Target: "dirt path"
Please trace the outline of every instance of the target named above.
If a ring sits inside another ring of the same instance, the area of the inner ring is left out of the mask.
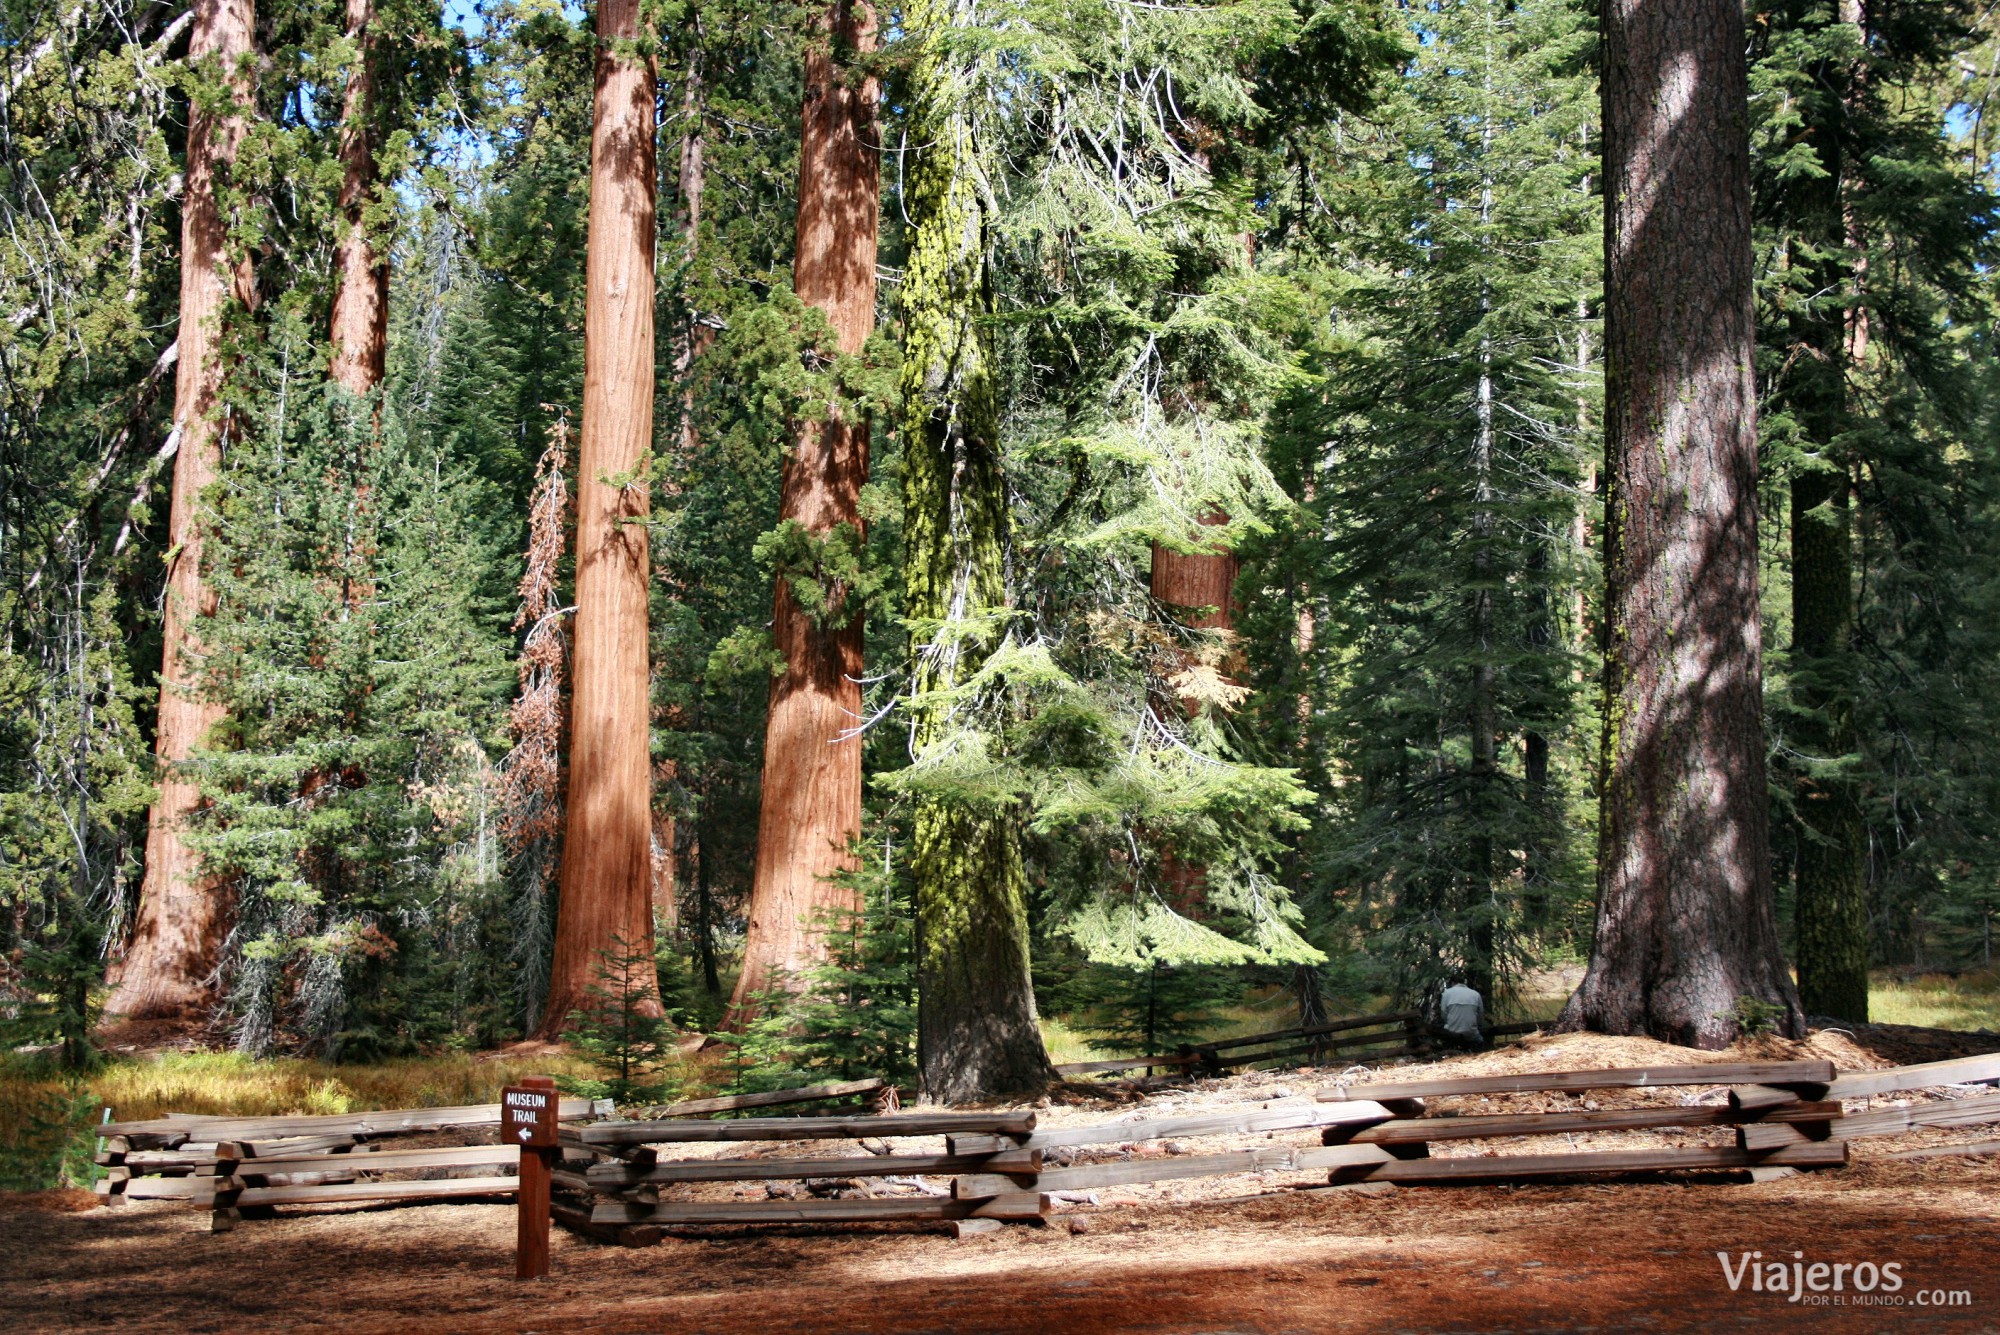
[[[551,1280],[524,1285],[511,1280],[511,1207],[454,1205],[296,1214],[211,1236],[204,1215],[161,1203],[79,1213],[21,1211],[0,1216],[0,1325],[23,1331],[514,1331],[543,1330],[735,1332],[1187,1332],[1790,1329],[2000,1330],[2000,1163],[1936,1160],[1875,1165],[1756,1186],[1718,1182],[1302,1193],[1227,1205],[1130,1207],[1091,1212],[1080,1235],[1065,1221],[962,1241],[932,1234],[844,1234],[669,1241],[641,1252],[596,1246],[558,1233]],[[1901,1264],[1901,1306],[1807,1308],[1770,1293],[1731,1292],[1714,1252],[1760,1251],[1769,1258]],[[1918,1307],[1918,1293],[1964,1290],[1969,1301],[1955,1308]]]
[[[1068,1207],[1049,1224],[959,1240],[931,1232],[847,1231],[672,1239],[646,1251],[602,1247],[556,1231],[552,1278],[526,1285],[511,1279],[514,1209],[505,1203],[295,1210],[214,1236],[205,1213],[162,1202],[64,1213],[60,1197],[0,1199],[0,1331],[340,1331],[416,1334],[489,1331],[848,1332],[1205,1332],[1765,1330],[2000,1330],[2000,1157],[1887,1161],[1880,1156],[1908,1145],[1991,1135],[1985,1130],[1856,1142],[1852,1167],[1749,1186],[1716,1175],[1646,1183],[1300,1191],[1310,1173],[1179,1180],[1104,1194],[1102,1208]],[[1662,1064],[1728,1057],[1635,1040],[1569,1034],[1407,1071],[1412,1075]],[[1041,1110],[1044,1126],[1195,1112],[1301,1095],[1329,1073],[1257,1073],[1149,1095],[1143,1104],[1057,1104]],[[1849,1283],[1840,1304],[1810,1305],[1729,1281],[1717,1252],[1764,1263],[1897,1266],[1901,1287],[1862,1307]],[[1850,1069],[1992,1049],[1992,1037],[1872,1031],[1859,1040],[1833,1032],[1764,1055],[1823,1055]],[[1563,1095],[1437,1101],[1441,1112],[1529,1111]],[[1597,1092],[1579,1106],[1707,1097],[1687,1090]],[[1697,1141],[1703,1131],[1600,1136],[1600,1148]],[[1268,1136],[1203,1139],[1201,1152],[1262,1144]],[[1172,1142],[1144,1142],[1117,1154],[1180,1153]]]

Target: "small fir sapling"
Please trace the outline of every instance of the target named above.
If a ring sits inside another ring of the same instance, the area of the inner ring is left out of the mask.
[[[618,933],[609,947],[599,951],[594,981],[585,989],[585,1006],[570,1011],[564,1041],[590,1057],[606,1075],[600,1080],[557,1077],[567,1091],[592,1098],[609,1098],[621,1106],[670,1099],[680,1084],[671,1069],[676,1065],[672,1026],[656,1013],[659,989],[652,951]]]
[[[826,960],[808,974],[805,988],[788,988],[783,980],[759,999],[760,1015],[739,1040],[736,1089],[746,1092],[875,1077],[906,1086],[915,1078],[916,994],[909,888],[896,868],[866,863],[839,878],[859,893],[863,908],[822,910],[814,920],[826,950]]]

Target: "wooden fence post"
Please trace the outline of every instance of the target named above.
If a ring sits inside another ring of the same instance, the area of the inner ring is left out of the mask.
[[[517,1279],[545,1278],[549,1271],[550,1191],[553,1156],[559,1153],[557,1130],[558,1102],[554,1080],[548,1077],[527,1077],[520,1086],[506,1088],[502,1097],[502,1141],[520,1146],[517,1198]]]

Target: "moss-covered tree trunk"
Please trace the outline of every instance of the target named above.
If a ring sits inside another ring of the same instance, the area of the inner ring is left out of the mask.
[[[786,668],[771,686],[753,887],[743,962],[727,1023],[738,1029],[755,1015],[757,994],[790,981],[796,987],[826,955],[814,921],[828,913],[860,910],[858,895],[832,878],[854,866],[850,849],[862,824],[861,689],[864,626],[859,607],[843,598],[833,613],[818,619],[801,606],[781,570],[774,593],[773,636]],[[794,288],[800,299],[826,313],[841,354],[859,354],[874,327],[879,206],[878,84],[856,68],[876,47],[873,7],[857,0],[829,0],[806,56]],[[781,478],[781,516],[822,542],[845,526],[861,546],[860,495],[868,476],[869,422],[850,414],[801,423]]]
[[[224,712],[195,686],[202,651],[195,631],[199,617],[213,610],[215,595],[204,578],[200,496],[219,476],[223,444],[221,323],[230,299],[248,304],[254,297],[249,261],[228,259],[228,222],[219,193],[247,129],[254,17],[252,0],[196,0],[187,58],[201,80],[190,105],[182,209],[182,246],[175,426],[178,436],[169,519],[160,698],[154,753],[161,768],[159,795],[150,812],[145,871],[133,935],[125,954],[112,967],[106,1013],[109,1018],[186,1018],[203,1006],[232,913],[226,886],[202,875],[197,856],[184,837],[185,825],[202,804],[198,787],[177,770]]]
[[[1778,951],[1770,879],[1758,578],[1756,413],[1746,66],[1742,9],[1734,0],[1605,0],[1601,15],[1606,239],[1606,661],[1597,920],[1589,972],[1562,1017],[1564,1025],[1720,1048],[1739,1033],[1733,1014],[1744,996],[1777,1008],[1787,1033],[1801,1031],[1799,1003]]]
[[[904,326],[903,421],[906,615],[918,629],[913,647],[914,745],[919,758],[952,742],[954,720],[937,695],[972,676],[995,646],[990,614],[1005,605],[1004,558],[1008,516],[988,334],[981,322],[992,304],[986,268],[986,197],[971,117],[975,95],[965,69],[939,39],[971,19],[962,0],[921,0],[904,15],[907,28],[925,44],[911,69],[909,142],[916,147],[907,182],[907,208],[914,230],[901,295]],[[1054,1078],[1038,1025],[1029,970],[1027,888],[1015,811],[928,794],[917,802],[911,859],[916,884],[920,1082],[926,1098],[956,1102],[1036,1091]]]

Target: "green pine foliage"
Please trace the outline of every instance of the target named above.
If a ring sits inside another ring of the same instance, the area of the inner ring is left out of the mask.
[[[748,1092],[877,1077],[904,1089],[913,1085],[916,1072],[916,985],[911,887],[907,870],[894,863],[892,834],[889,845],[861,848],[860,868],[842,879],[860,892],[862,909],[824,912],[816,925],[827,945],[827,959],[798,987],[783,984],[764,996],[758,1019],[745,1031],[738,1049],[737,1089]]]
[[[1919,962],[1936,950],[1963,964],[1983,958],[1983,921],[1996,876],[1991,790],[1995,652],[1991,408],[1992,250],[1995,226],[1992,163],[1978,151],[1989,82],[1963,75],[1970,49],[1985,40],[1969,8],[1954,4],[1868,6],[1865,34],[1834,5],[1805,2],[1768,7],[1752,55],[1753,140],[1759,256],[1759,366],[1766,487],[1766,571],[1775,853],[1786,886],[1801,842],[1816,838],[1792,809],[1800,778],[1825,775],[1857,786],[1866,831],[1861,859],[1875,959]],[[1807,661],[1794,653],[1787,492],[1818,478],[1850,530],[1853,643]],[[1828,736],[1828,700],[1847,716],[1844,739]]]
[[[1273,864],[1309,795],[1292,770],[1248,763],[1229,718],[1241,694],[1221,670],[1227,638],[1188,627],[1149,597],[1144,568],[1152,542],[1180,551],[1241,542],[1290,505],[1265,466],[1259,444],[1270,403],[1298,378],[1288,341],[1307,311],[1297,282],[1249,261],[1261,226],[1253,193],[1224,144],[1283,132],[1283,116],[1258,99],[1295,107],[1271,82],[1310,52],[1347,81],[1332,102],[1358,101],[1386,45],[1352,10],[1261,4],[1197,10],[1021,6],[1000,50],[960,37],[973,105],[1006,105],[1008,114],[974,119],[973,139],[993,198],[993,357],[1013,524],[1003,539],[1014,585],[1003,600],[985,591],[941,625],[912,598],[904,612],[918,640],[982,646],[979,671],[918,687],[919,718],[948,718],[945,732],[924,731],[916,765],[889,780],[893,790],[1025,813],[1043,910],[1093,958],[1124,963],[1318,960]],[[1178,904],[1167,882],[1170,857],[1204,869],[1201,905]],[[1192,719],[1162,702],[1200,700]],[[906,488],[904,531],[916,524]],[[1173,116],[1156,99],[1174,89]]]
[[[489,572],[506,565],[479,523],[486,491],[467,467],[412,444],[390,405],[355,399],[336,387],[279,385],[270,400],[285,412],[238,445],[211,505],[216,612],[202,620],[205,689],[229,708],[228,721],[193,765],[210,803],[192,840],[208,869],[236,887],[240,960],[232,987],[238,1044],[254,1054],[289,1047],[394,1051],[442,1036],[470,1018],[453,1012],[451,974],[479,958],[445,949],[451,933],[490,927],[499,878],[491,753],[509,675],[501,614],[480,589]]]
[[[678,1059],[672,1027],[661,1011],[655,959],[647,949],[620,934],[600,953],[593,982],[585,989],[585,1004],[568,1015],[563,1041],[596,1062],[605,1074],[601,1080],[560,1078],[567,1092],[594,1098],[609,1098],[620,1106],[671,1101],[678,1088]]]
[[[1092,1040],[1094,1046],[1121,1056],[1171,1055],[1180,1047],[1212,1035],[1226,1007],[1242,998],[1246,984],[1241,970],[1207,965],[1166,965],[1155,960],[1135,967],[1072,961],[1066,977],[1037,991],[1052,1011],[1065,1015],[1069,1025]]]
[[[864,742],[872,829],[861,916],[834,929],[828,965],[742,1042],[743,1085],[914,1071],[913,917],[986,958],[1031,942],[1043,1001],[1114,1047],[1169,1047],[1244,986],[1420,999],[1462,967],[1498,1002],[1527,970],[1574,955],[1591,926],[1600,228],[1593,18],[1577,0],[1258,0],[1188,5],[960,0],[882,12],[880,317],[861,356],[829,356],[822,321],[791,295],[805,5],[723,1],[659,8],[658,412],[651,470],[654,787],[678,902],[654,965],[675,1028],[713,1027],[728,993],[756,844],[774,578],[824,616],[836,589],[866,611]],[[500,791],[528,505],[554,424],[580,421],[594,35],[585,10],[534,0],[444,10],[433,0],[376,0],[378,97],[368,129],[385,187],[364,221],[392,268],[388,379],[363,403],[325,385],[344,79],[357,55],[339,5],[268,0],[250,131],[220,201],[258,299],[227,312],[227,459],[206,506],[214,587],[200,687],[230,710],[192,766],[211,801],[192,839],[237,908],[216,1028],[250,1050],[347,1054],[500,1043],[518,1032],[546,964],[555,856],[503,848]],[[1825,829],[1795,808],[1816,787],[1855,795],[1871,958],[1877,965],[1989,966],[1999,881],[2000,586],[1993,311],[1995,16],[1956,0],[1783,0],[1750,11],[1774,854],[1782,887]],[[90,1064],[103,967],[123,949],[142,877],[158,678],[187,110],[221,85],[186,62],[181,6],[11,3],[0,123],[0,1034],[71,1068]],[[872,418],[866,536],[814,542],[777,521],[778,477],[798,423],[839,406]],[[1791,611],[1801,524],[1851,557],[1851,644],[1800,650]],[[1151,554],[1225,548],[1242,561],[1229,633],[1150,596]],[[697,138],[705,171],[697,224],[680,165]],[[549,562],[548,615],[571,602],[568,558]],[[626,1095],[674,1078],[619,1066]]]
[[[1462,1],[1414,15],[1417,53],[1384,110],[1377,146],[1355,170],[1335,206],[1356,223],[1341,248],[1355,267],[1330,279],[1331,333],[1316,353],[1321,385],[1288,401],[1283,461],[1313,516],[1267,547],[1257,575],[1285,604],[1259,609],[1260,631],[1282,656],[1267,681],[1271,713],[1311,714],[1294,743],[1338,756],[1323,821],[1300,855],[1367,943],[1386,989],[1418,1001],[1464,968],[1490,997],[1521,974],[1555,906],[1579,899],[1582,867],[1573,838],[1590,763],[1578,597],[1592,574],[1576,534],[1598,390],[1592,347],[1598,272],[1588,17],[1570,3]],[[1314,665],[1296,659],[1296,599],[1312,608]]]
[[[45,1072],[15,1057],[4,1075],[10,1082],[17,1081],[24,1096],[9,1100],[10,1123],[4,1145],[0,1145],[0,1191],[36,1191],[60,1188],[89,1189],[103,1174],[93,1160],[100,1143],[95,1132],[104,1105],[88,1088],[77,1070],[67,1070],[60,1081],[47,1081]]]

